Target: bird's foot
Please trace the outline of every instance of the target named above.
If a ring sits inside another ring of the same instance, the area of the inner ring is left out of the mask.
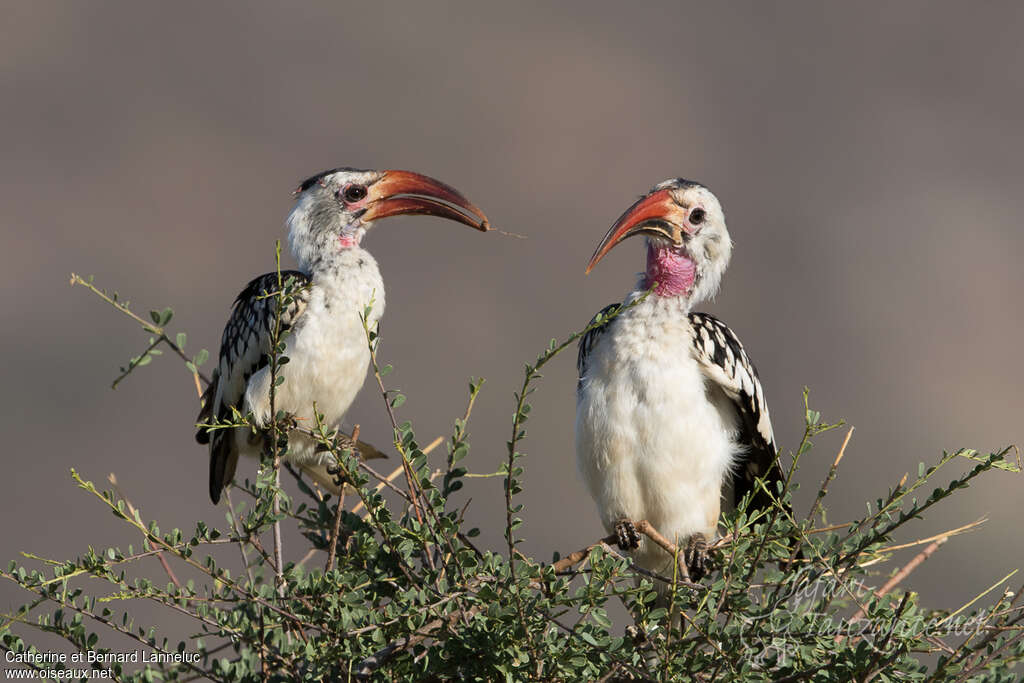
[[[709,566],[708,540],[703,534],[698,533],[691,536],[687,541],[684,551],[684,558],[690,575],[690,579],[696,582],[701,580],[707,573]]]
[[[640,534],[632,521],[627,519],[623,519],[616,522],[614,526],[614,532],[617,538],[617,544],[619,548],[625,551],[629,551],[634,550],[639,547],[640,539]]]
[[[331,476],[336,486],[341,489],[347,484],[351,483],[348,476],[344,472],[341,466],[336,463],[333,463],[325,465],[325,469],[328,475]]]
[[[284,412],[283,416],[278,422],[279,427],[283,432],[287,433],[292,431],[298,427],[298,419],[295,413],[288,412]]]
[[[278,441],[275,448],[274,437],[273,439],[274,431],[270,425],[263,427],[257,433],[257,438],[262,436],[262,444],[264,453],[271,455],[277,452],[284,453],[288,447],[288,436],[291,431],[297,428],[298,424],[298,419],[294,413],[285,412],[280,420],[277,421],[278,433]]]

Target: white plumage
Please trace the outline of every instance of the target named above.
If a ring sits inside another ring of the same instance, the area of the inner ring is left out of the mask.
[[[295,300],[280,313],[288,362],[277,369],[284,381],[275,390],[273,409],[293,415],[311,430],[314,425],[314,403],[328,429],[337,429],[366,378],[370,355],[361,316],[370,306],[366,324],[372,329],[383,314],[385,303],[384,285],[375,259],[359,244],[375,219],[402,214],[430,214],[448,218],[487,231],[485,215],[456,190],[433,179],[405,171],[366,171],[343,168],[324,172],[305,180],[296,192],[297,201],[287,220],[290,243],[300,270],[282,272],[281,279],[293,283],[289,289]],[[259,456],[263,447],[263,434],[242,428],[207,430],[204,424],[231,419],[233,408],[244,414],[250,413],[257,429],[266,427],[272,419],[270,349],[280,286],[276,271],[253,279],[236,300],[222,338],[219,363],[204,398],[196,440],[210,445],[210,497],[216,504],[224,487],[232,480],[239,455]],[[307,471],[323,485],[332,490],[338,489],[326,468],[336,464],[329,452],[319,449],[313,438],[294,431],[290,436],[286,458]],[[361,442],[358,449],[365,455],[376,452]]]
[[[611,321],[588,355],[579,393],[576,424],[578,464],[606,528],[610,531],[618,520],[646,520],[669,539],[684,540],[697,533],[713,538],[717,524],[722,486],[737,454],[737,416],[731,401],[713,384],[709,386],[703,368],[691,352],[693,329],[679,299],[652,296]],[[636,558],[643,567],[672,574],[671,559],[661,549],[643,540]]]
[[[753,505],[764,506],[769,499],[756,491],[755,478],[762,475],[772,486],[779,476],[770,419],[756,371],[732,330],[710,315],[690,312],[692,304],[714,294],[732,252],[721,207],[711,192],[698,184],[678,179],[659,184],[617,220],[596,251],[587,272],[615,245],[631,235],[647,235],[647,269],[625,303],[632,304],[653,286],[652,293],[584,336],[580,343],[576,430],[577,464],[609,533],[620,523],[644,520],[681,547],[695,536],[707,540],[715,538],[723,493],[736,473],[735,500],[754,490]],[[643,538],[633,554],[639,566],[671,576],[673,557]],[[599,313],[608,317],[620,307],[615,303]]]

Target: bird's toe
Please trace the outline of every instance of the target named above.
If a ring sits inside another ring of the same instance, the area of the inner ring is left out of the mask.
[[[622,519],[615,523],[614,527],[614,531],[617,538],[617,544],[619,548],[625,551],[634,550],[639,547],[640,539],[640,535],[634,523],[630,520],[626,519]]]
[[[703,534],[695,534],[689,538],[684,551],[684,555],[691,579],[694,581],[700,581],[707,573],[710,567],[708,547],[708,542],[706,538]]]

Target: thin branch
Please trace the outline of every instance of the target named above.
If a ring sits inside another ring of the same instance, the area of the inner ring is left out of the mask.
[[[422,525],[424,521],[418,489],[415,483],[415,476],[408,461],[408,457],[403,446],[397,421],[391,401],[385,388],[376,355],[376,342],[379,338],[379,324],[376,331],[371,331],[367,314],[361,317],[369,350],[372,370],[387,411],[393,430],[394,445],[401,458],[407,483],[409,500],[418,522]]]
[[[340,532],[342,512],[344,508],[344,485],[342,485],[338,497],[335,514],[333,527],[330,540],[328,556],[325,568],[326,572],[332,571],[334,567],[337,545]],[[357,423],[353,428],[351,435],[352,442],[357,444],[360,431],[360,427]]]
[[[285,588],[283,576],[283,554],[281,533],[280,502],[281,481],[280,477],[283,449],[287,449],[287,435],[285,435],[285,445],[282,447],[276,407],[276,392],[280,368],[280,355],[283,351],[281,340],[283,335],[282,324],[282,315],[286,295],[280,262],[281,244],[277,239],[275,246],[275,259],[277,283],[276,303],[271,338],[270,369],[270,390],[269,394],[270,406],[271,432],[273,445],[272,462],[274,477],[274,489],[272,495],[272,508],[274,519],[272,534],[274,546],[275,570],[275,585],[278,597],[283,599],[285,595]]]
[[[948,540],[948,536],[945,536],[934,542],[913,558],[905,565],[879,589],[873,592],[878,598],[882,598],[898,585],[943,545]],[[862,606],[849,620],[850,623],[858,621],[867,614]]]
[[[134,516],[139,513],[130,500],[119,487],[117,478],[114,473],[109,473],[108,478],[109,482],[124,502],[130,513]],[[182,591],[182,586],[166,559],[162,550],[156,553],[156,557],[171,581],[179,591]]]
[[[828,487],[834,479],[839,465],[844,456],[846,448],[852,436],[854,429],[851,425],[826,477],[822,482],[815,500],[806,518],[807,521],[811,521],[817,512],[825,496],[827,495]]]
[[[168,337],[164,328],[142,318],[130,310],[126,304],[117,300],[116,294],[112,297],[93,285],[90,281],[84,279],[76,274],[72,273],[69,281],[72,286],[79,285],[85,287],[105,301],[118,311],[134,320],[142,326],[144,330],[155,335],[182,359],[187,363],[192,363],[192,359],[187,356],[179,345]],[[210,384],[211,379],[195,367],[193,373],[196,378],[202,380],[206,385]]]

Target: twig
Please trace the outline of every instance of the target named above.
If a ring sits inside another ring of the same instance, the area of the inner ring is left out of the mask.
[[[355,678],[360,679],[367,679],[386,662],[400,652],[404,651],[429,638],[438,630],[446,625],[452,625],[464,616],[471,617],[482,610],[483,606],[478,605],[466,610],[456,610],[442,617],[427,623],[412,633],[389,643],[384,647],[358,662],[355,666]]]
[[[613,534],[603,538],[588,546],[567,555],[551,565],[556,574],[567,572],[571,567],[587,558],[594,548],[601,547],[606,553],[630,562],[632,570],[647,577],[669,585],[673,585],[673,579],[638,566],[633,559],[617,552],[612,544],[617,544],[618,536]],[[637,531],[646,534],[649,530],[669,547],[661,546],[675,556],[675,552],[671,550],[676,548],[651,526],[646,521],[642,521],[645,530],[641,530],[641,523],[635,523]],[[693,582],[687,579],[676,579],[674,584],[692,589],[706,589],[702,584]],[[652,541],[656,542],[654,536],[649,535]]]
[[[70,284],[84,286],[109,304],[118,311],[134,320],[142,326],[144,330],[157,336],[159,341],[163,342],[183,360],[192,364],[192,360],[187,356],[179,345],[168,337],[164,328],[142,318],[133,312],[123,303],[108,295],[91,283],[76,274],[72,273],[70,279]],[[197,385],[200,378],[207,386],[211,380],[196,367],[192,374],[196,377]]]
[[[572,553],[562,558],[551,565],[552,569],[557,573],[564,571],[584,560],[594,548],[603,545],[610,545],[617,542],[617,535],[613,534],[601,539],[594,543]]]
[[[803,531],[804,535],[811,535],[825,533],[848,528],[853,523],[842,523]],[[709,545],[709,550],[720,549],[732,545],[735,536],[730,532]],[[767,540],[785,540],[788,536],[772,536]]]
[[[286,294],[280,265],[281,243],[277,240],[275,246],[275,252],[277,283],[276,303],[271,337],[270,372],[271,377],[269,397],[270,402],[271,430],[273,442],[273,457],[274,487],[272,503],[272,509],[275,518],[272,531],[274,547],[275,569],[275,585],[279,599],[285,597],[285,589],[283,575],[283,554],[281,533],[280,506],[282,447],[276,407],[276,389],[279,377],[282,330],[282,310],[285,304]]]
[[[988,518],[982,518],[974,522],[922,539],[897,545],[880,548],[875,552],[880,554],[893,552],[899,550],[920,545],[942,539],[943,541],[948,538],[957,535],[970,531],[987,522]]]
[[[844,456],[846,448],[852,436],[854,430],[854,426],[851,426],[834,460],[826,477],[823,481],[813,504],[806,518],[807,522],[813,520],[814,516],[820,507],[822,500],[827,494],[828,487],[834,479],[839,465]]]
[[[382,489],[386,487],[402,497],[406,501],[411,503],[408,497],[408,493],[397,487],[393,482],[399,475],[404,473],[404,466],[400,464],[387,475],[385,477],[371,468],[360,463],[361,467],[379,481],[373,491],[378,494]],[[360,500],[356,504],[351,511],[353,514],[358,513],[361,509],[365,507],[364,501]]]
[[[948,536],[945,536],[933,542],[910,561],[901,569],[875,593],[878,597],[882,597],[886,595],[935,552],[948,540]]]
[[[341,519],[344,503],[344,486],[342,486],[337,502],[333,528],[330,540],[329,550],[325,570],[327,572],[333,570],[335,561],[337,544],[340,533]],[[354,444],[358,442],[360,427],[357,423],[353,428],[351,438]]]
[[[872,671],[880,662],[882,654],[889,642],[899,620],[907,606],[911,592],[906,591],[893,617],[889,627],[883,639],[879,645],[873,648],[875,652],[871,662],[866,669],[863,681],[867,683],[874,677]],[[894,653],[885,658],[888,660],[892,659],[899,651],[901,647],[897,646]]]
[[[439,445],[444,441],[444,436],[438,436],[428,445],[421,449],[421,452],[426,455],[433,451]]]
[[[285,588],[283,574],[283,555],[281,531],[280,508],[280,502],[277,493],[280,489],[281,484],[280,477],[280,467],[281,459],[279,454],[274,457],[274,478],[275,491],[273,501],[273,511],[275,518],[273,529],[273,534],[275,566],[275,582],[278,596],[283,599],[285,595]]]
[[[987,594],[1016,574],[1019,570],[1015,569],[996,582],[969,601],[953,612],[948,615],[936,625],[936,628],[940,627],[947,622],[968,608]]]
[[[944,536],[938,540],[935,541],[913,558],[905,565],[879,589],[873,593],[879,598],[882,598],[892,590],[943,545],[948,540],[948,536]],[[867,614],[862,606],[849,620],[850,623],[858,621]],[[843,639],[837,636],[837,642]]]
[[[415,484],[415,477],[408,462],[408,457],[402,445],[396,416],[383,381],[376,355],[376,341],[380,337],[371,335],[370,325],[368,315],[363,315],[362,321],[368,345],[372,367],[375,379],[384,402],[393,430],[394,444],[400,455],[407,483],[409,500],[418,522],[422,525],[424,520],[418,493],[418,488]],[[378,335],[379,331],[373,331],[373,335]]]
[[[645,535],[652,541],[676,559],[676,563],[680,573],[684,579],[678,583],[691,584],[688,568],[685,563],[684,555],[676,545],[672,543],[659,532],[646,520],[641,520],[634,523],[636,530]]]
[[[137,510],[125,494],[119,487],[117,477],[113,472],[108,475],[108,480],[117,492],[134,518],[137,514]],[[166,559],[162,551],[155,553],[158,560],[171,581],[179,591],[182,591],[182,586]]]

